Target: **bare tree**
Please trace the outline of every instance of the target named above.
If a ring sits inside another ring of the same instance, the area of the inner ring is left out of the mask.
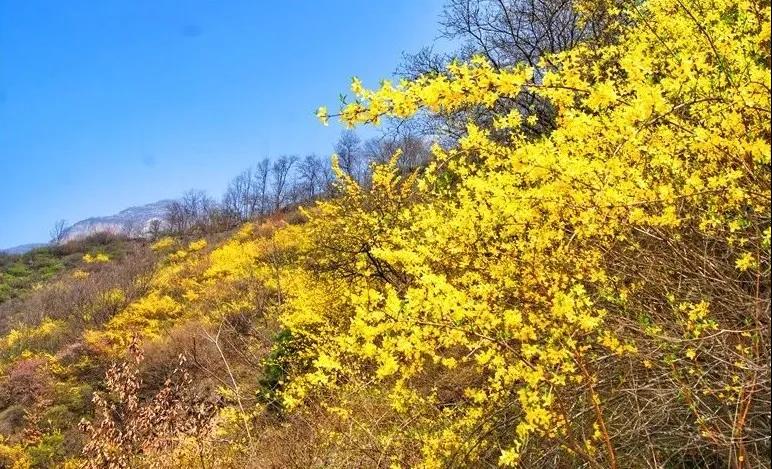
[[[573,47],[580,42],[601,45],[614,41],[618,37],[610,26],[627,20],[611,16],[614,4],[622,0],[599,2],[594,10],[588,12],[580,19],[576,7],[576,0],[448,0],[443,8],[440,19],[440,35],[463,46],[452,54],[438,54],[426,47],[417,53],[405,55],[397,73],[407,78],[446,73],[446,64],[456,59],[464,61],[475,55],[483,55],[495,68],[509,67],[519,63],[524,63],[535,68],[537,81],[545,69],[553,68],[550,55]],[[554,109],[547,101],[528,91],[523,91],[519,95],[497,101],[494,111],[480,107],[463,108],[448,115],[418,118],[423,133],[442,137],[443,141],[450,143],[465,135],[467,122],[472,121],[483,127],[491,127],[494,115],[505,113],[510,109],[516,109],[525,114],[537,116],[536,123],[523,123],[523,131],[535,137],[554,130],[556,115]]]
[[[136,238],[142,235],[142,226],[137,220],[129,219],[124,222],[122,228],[123,233],[126,237],[130,238]]]
[[[234,178],[230,183],[223,197],[223,203],[225,210],[232,214],[238,221],[243,221],[251,218],[254,214],[255,207],[253,181],[253,173],[251,167]]]
[[[234,219],[239,222],[249,220],[259,216],[265,216],[271,203],[268,197],[268,178],[271,167],[268,159],[263,159],[256,167],[245,170],[231,181],[223,197],[222,203],[224,212]]]
[[[147,231],[151,239],[157,239],[160,235],[162,231],[163,221],[157,218],[149,220]]]
[[[181,199],[170,203],[167,207],[164,218],[164,221],[169,231],[176,234],[183,234],[195,230],[203,233],[211,231],[215,225],[214,220],[219,220],[220,206],[202,190],[190,190],[185,193]]]
[[[183,209],[185,213],[186,225],[186,229],[194,226],[200,218],[203,211],[203,207],[204,199],[206,196],[204,192],[200,190],[191,189],[184,194],[182,198]]]
[[[277,211],[283,207],[287,195],[290,178],[290,174],[293,166],[298,158],[294,156],[282,156],[273,163],[270,173],[274,199],[274,210]]]
[[[533,67],[538,66],[539,60],[545,58],[547,54],[561,51],[572,47],[578,42],[589,37],[592,31],[587,25],[580,26],[573,0],[450,0],[445,6],[440,20],[441,32],[446,38],[463,41],[465,46],[459,55],[483,54],[496,67],[510,66],[523,61]]]
[[[329,165],[324,163],[317,155],[313,154],[306,156],[298,165],[298,179],[299,191],[303,199],[308,200],[312,200],[323,194],[327,189],[332,177],[331,171]]]
[[[67,229],[67,222],[63,219],[55,221],[54,225],[50,231],[50,240],[51,244],[60,244],[64,239],[66,235]]]
[[[216,232],[225,230],[234,227],[238,221],[219,204],[214,203],[206,209],[206,228],[208,232]]]
[[[186,213],[183,204],[179,201],[174,200],[166,208],[164,215],[164,219],[167,229],[172,233],[177,234],[181,234],[186,231],[188,222],[186,218]]]
[[[357,181],[362,182],[365,178],[367,166],[363,160],[363,155],[361,145],[361,141],[357,134],[350,130],[343,132],[335,146],[335,152],[338,157],[338,163],[341,169],[351,177]]]
[[[446,54],[435,53],[432,47],[424,47],[414,54],[406,53],[402,53],[402,63],[397,67],[396,74],[409,79],[415,79],[423,75],[437,75],[443,73],[448,63],[451,61],[452,57]]]
[[[207,233],[212,232],[220,226],[220,219],[221,207],[213,198],[204,193],[202,193],[199,203],[199,211],[198,216],[196,219],[196,225],[200,231]]]
[[[426,139],[415,133],[411,132],[391,132],[379,138],[373,138],[366,141],[363,148],[364,157],[366,161],[378,163],[383,163],[389,160],[397,151],[401,151],[401,155],[398,161],[398,167],[404,171],[410,171],[420,167],[428,163],[431,153],[429,144]]]
[[[217,203],[202,190],[194,190],[187,191],[183,196],[182,201],[186,221],[185,228],[187,230],[193,229],[201,232],[205,232],[210,231],[212,216],[218,208]]]
[[[257,208],[257,214],[262,217],[266,216],[270,206],[270,201],[268,195],[268,180],[271,168],[270,161],[266,158],[259,162],[254,171],[254,178],[255,196],[258,200]]]

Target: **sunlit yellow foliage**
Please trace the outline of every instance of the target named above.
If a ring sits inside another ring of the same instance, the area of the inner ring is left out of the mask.
[[[76,469],[84,467],[84,461],[80,459],[70,458],[62,462],[60,466],[59,465],[60,469]]]
[[[0,466],[9,468],[10,469],[29,469],[33,466],[31,460],[24,450],[23,444],[10,444],[6,442],[4,437],[0,435]]]
[[[136,295],[113,288],[98,296],[108,318],[81,333],[89,351],[117,356],[134,337],[162,341],[176,325],[193,323],[207,335],[235,317],[251,333],[258,320],[275,343],[268,365],[277,365],[269,387],[255,394],[274,403],[245,405],[217,338],[207,337],[224,362],[230,382],[217,377],[217,394],[225,404],[215,419],[210,437],[227,445],[225,460],[255,443],[242,432],[262,416],[280,410],[289,419],[313,410],[342,424],[323,428],[315,421],[305,422],[326,446],[374,448],[379,466],[440,468],[478,461],[525,467],[544,446],[563,464],[592,467],[637,467],[639,461],[616,461],[614,433],[628,437],[618,426],[639,396],[633,386],[652,394],[637,417],[658,403],[679,408],[679,430],[692,443],[731,453],[741,467],[742,416],[764,383],[763,333],[769,322],[763,300],[769,277],[770,217],[770,6],[737,0],[715,0],[708,9],[694,1],[646,0],[611,12],[623,18],[610,45],[584,44],[544,59],[537,67],[497,68],[481,57],[454,62],[445,71],[370,89],[353,79],[354,100],[336,114],[347,127],[421,115],[462,116],[468,111],[485,109],[491,120],[470,121],[455,145],[434,145],[430,164],[410,173],[399,167],[400,151],[389,162],[375,166],[366,186],[333,164],[338,186],[333,196],[303,211],[306,224],[247,223],[220,245],[203,239],[186,244],[166,236],[150,247],[167,253]],[[43,357],[59,371],[47,344],[66,335],[66,323],[46,318],[36,327],[16,327],[0,341],[2,356]],[[526,92],[555,114],[554,129],[537,136],[529,130],[539,115],[511,104]],[[198,464],[197,441],[185,441],[168,457],[180,464]],[[24,455],[0,440],[0,458],[23,460]],[[84,263],[108,262],[106,254],[85,255]],[[577,1],[580,10],[592,11],[601,1]],[[324,106],[316,114],[324,124],[332,117]]]
[[[24,326],[10,330],[0,342],[0,354],[11,356],[24,353],[25,351],[29,353],[48,350],[67,330],[67,326],[65,322],[61,320],[56,320],[46,317],[36,326]]]
[[[188,256],[188,252],[186,250],[180,249],[169,255],[169,259],[173,261],[178,261],[183,260]]]
[[[207,242],[204,238],[196,241],[189,243],[188,248],[189,251],[198,251],[205,248],[207,246]]]
[[[166,250],[172,247],[176,244],[176,240],[170,236],[166,236],[161,238],[151,245],[151,249],[155,251],[161,251]]]
[[[90,274],[88,272],[81,270],[75,270],[72,274],[73,278],[80,280],[88,278]]]
[[[83,255],[83,261],[90,264],[95,263],[105,263],[110,261],[109,255],[102,253],[98,253],[94,255],[88,254]]]
[[[184,320],[197,320],[214,323],[226,315],[254,310],[255,292],[243,286],[246,280],[256,287],[278,288],[285,281],[288,287],[295,285],[289,275],[277,273],[275,263],[288,261],[279,257],[287,256],[302,239],[297,228],[289,227],[278,230],[272,225],[263,225],[259,236],[255,236],[255,225],[247,224],[229,240],[209,252],[204,249],[208,243],[203,239],[191,243],[186,250],[179,250],[169,255],[158,267],[151,278],[147,293],[131,302],[121,310],[100,330],[89,330],[85,341],[95,349],[119,355],[135,335],[146,339],[161,339],[169,328]],[[119,304],[125,300],[122,292],[109,291],[104,296],[104,301]]]
[[[283,396],[289,408],[321,389],[348,392],[360,386],[382,385],[392,388],[395,409],[427,417],[413,420],[415,436],[423,442],[424,465],[439,468],[447,455],[490,450],[469,437],[493,431],[491,416],[514,401],[519,409],[515,429],[498,462],[516,465],[521,450],[531,438],[570,439],[574,423],[567,420],[555,398],[565,387],[582,386],[597,412],[594,424],[607,439],[589,365],[611,356],[637,355],[638,347],[611,325],[609,308],[626,304],[635,291],[654,287],[651,280],[609,263],[612,251],[635,257],[642,248],[640,236],[664,236],[677,240],[686,235],[738,244],[738,232],[751,251],[734,253],[738,273],[768,269],[768,253],[758,250],[770,225],[770,132],[769,7],[746,1],[721,0],[704,10],[694,2],[649,1],[629,7],[630,25],[620,26],[618,42],[608,46],[582,45],[553,57],[538,70],[523,66],[498,70],[481,58],[451,65],[445,73],[366,90],[355,80],[356,101],[343,107],[339,116],[346,125],[377,123],[384,117],[408,118],[420,111],[442,114],[480,106],[489,110],[527,90],[555,106],[557,129],[537,140],[523,131],[521,123],[537,117],[508,113],[496,119],[493,130],[469,122],[466,133],[452,149],[434,148],[434,161],[416,179],[402,177],[394,162],[376,170],[369,191],[340,173],[342,197],[319,205],[308,228],[314,274],[302,292],[291,292],[282,317],[287,328],[313,346]],[[467,400],[434,412],[438,391],[423,382],[458,369],[472,370],[476,378],[467,384]],[[674,316],[682,318],[682,338],[697,337],[718,326],[710,316],[710,297],[695,303],[673,297]],[[565,446],[584,458],[598,450],[590,439],[585,448]],[[686,347],[682,351],[691,361],[700,351]],[[325,123],[329,113],[321,107],[317,115]],[[339,291],[345,298],[329,298],[329,291]],[[607,447],[606,462],[613,462],[613,451]],[[404,394],[413,396],[413,404],[405,405]]]
[[[231,276],[243,278],[248,276],[252,270],[257,259],[261,253],[258,247],[253,243],[242,243],[239,239],[234,239],[227,242],[222,246],[213,251],[211,255],[212,264],[206,271],[206,276],[212,278],[226,276]]]
[[[102,302],[111,305],[119,305],[126,300],[125,293],[121,289],[115,288],[109,290],[102,294],[101,299]]]

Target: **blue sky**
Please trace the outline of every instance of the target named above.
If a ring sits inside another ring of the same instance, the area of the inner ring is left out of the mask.
[[[201,188],[218,197],[231,177],[262,158],[285,154],[330,153],[341,128],[319,126],[313,111],[321,104],[335,109],[339,92],[346,92],[354,74],[371,87],[394,72],[403,51],[412,52],[434,43],[442,0],[326,1],[72,0],[68,1],[0,0],[0,248],[46,240],[53,221],[62,218],[72,222],[91,216],[112,214],[126,207],[178,196],[189,188]]]

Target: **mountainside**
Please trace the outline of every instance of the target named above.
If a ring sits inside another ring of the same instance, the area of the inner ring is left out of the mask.
[[[63,241],[65,242],[82,238],[98,232],[106,232],[129,236],[141,236],[149,232],[151,220],[161,220],[166,209],[172,201],[167,199],[152,203],[128,208],[116,214],[102,217],[93,217],[77,222],[65,230]]]
[[[17,255],[24,254],[30,251],[47,245],[44,243],[31,243],[12,247],[7,249],[0,250],[0,252],[13,255]]]
[[[3,302],[13,298],[21,297],[35,291],[50,287],[49,282],[61,281],[60,274],[96,259],[92,258],[82,259],[87,254],[94,256],[101,254],[110,258],[121,258],[131,246],[147,244],[142,241],[133,241],[106,235],[99,235],[74,242],[58,245],[45,244],[21,246],[4,252],[13,256],[0,256],[0,324],[7,320],[15,309],[8,310],[2,307]],[[52,304],[61,306],[58,299]],[[101,256],[99,261],[105,260]]]
[[[366,90],[357,77],[352,80],[352,98],[330,113],[320,106],[317,116],[347,126],[371,125],[384,120],[442,119],[449,130],[467,124],[457,142],[433,144],[430,162],[418,167],[400,162],[400,150],[387,160],[375,160],[363,177],[353,170],[343,144],[332,161],[334,180],[322,196],[313,190],[281,204],[291,167],[314,175],[314,159],[281,158],[268,168],[276,203],[261,217],[248,213],[222,223],[190,223],[203,196],[190,192],[178,215],[170,210],[169,229],[138,237],[162,213],[164,201],[76,223],[67,234],[114,230],[0,259],[0,468],[772,468],[772,74],[770,74],[770,2],[711,1],[569,2],[548,23],[582,9],[571,30],[600,28],[602,37],[549,56],[539,66],[500,66],[489,55],[454,61],[440,71]],[[494,26],[534,24],[531,13],[517,13],[530,2],[460,2],[463,28],[470,11],[484,4],[500,3],[507,10]],[[255,172],[242,173],[224,198],[226,215],[255,199]]]
[[[162,200],[153,203],[127,208],[114,215],[91,217],[77,222],[65,229],[62,243],[85,238],[93,234],[103,232],[131,237],[140,237],[146,235],[150,230],[150,225],[153,220],[162,221],[166,209],[174,200]],[[29,243],[0,250],[1,253],[16,255],[24,254],[38,248],[44,247],[48,243]]]

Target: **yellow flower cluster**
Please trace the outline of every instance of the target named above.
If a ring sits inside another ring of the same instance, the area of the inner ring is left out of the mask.
[[[151,249],[155,251],[161,251],[166,250],[174,246],[176,243],[175,239],[169,236],[166,236],[159,239],[151,245]]]
[[[770,211],[770,131],[769,8],[738,0],[718,0],[708,12],[692,2],[652,0],[631,6],[617,42],[601,48],[583,45],[550,58],[551,67],[495,69],[482,58],[450,65],[445,73],[366,90],[356,78],[352,86],[357,101],[342,107],[339,116],[346,125],[377,124],[385,117],[408,118],[421,111],[442,115],[476,107],[497,111],[502,103],[526,91],[545,99],[556,111],[556,130],[536,140],[522,129],[534,117],[509,110],[496,118],[492,129],[471,122],[456,148],[434,148],[434,160],[419,176],[403,177],[394,162],[376,169],[369,191],[340,174],[342,197],[319,205],[308,227],[317,280],[292,296],[282,319],[292,333],[314,345],[307,371],[297,373],[285,392],[285,405],[292,407],[321,387],[346,392],[376,383],[392,388],[395,409],[431,416],[413,421],[425,446],[425,465],[440,465],[445,455],[460,451],[470,455],[490,449],[465,437],[485,432],[501,404],[515,401],[520,410],[519,424],[499,462],[515,465],[520,449],[533,436],[562,439],[571,429],[553,396],[563,387],[585,383],[593,402],[597,402],[587,364],[606,356],[636,354],[638,349],[607,326],[607,304],[624,304],[631,291],[607,258],[612,246],[634,257],[640,233],[664,232],[678,240],[689,226],[702,236],[728,239]],[[464,369],[478,377],[466,387],[465,399],[437,412],[438,390],[420,383]],[[709,318],[707,301],[680,308],[687,333],[696,338],[716,325]],[[755,253],[737,254],[737,270],[745,272],[761,268]],[[748,245],[760,246],[763,234],[755,228],[742,230]],[[347,298],[324,302],[344,285]],[[416,398],[408,405],[401,401],[406,389]],[[322,108],[318,116],[326,122],[330,114]]]
[[[110,261],[109,255],[102,253],[98,253],[94,255],[88,254],[83,255],[83,261],[89,264],[96,263],[105,263]]]

